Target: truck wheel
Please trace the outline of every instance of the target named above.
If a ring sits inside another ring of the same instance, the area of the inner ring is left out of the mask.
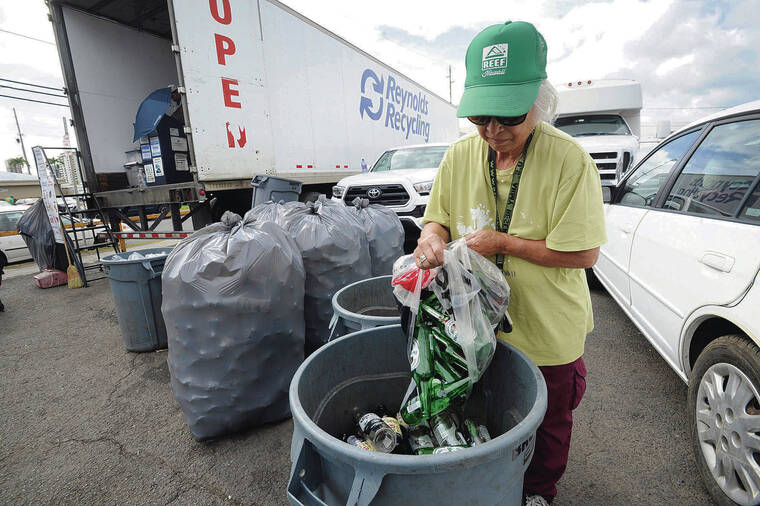
[[[760,503],[760,396],[757,391],[760,384],[760,348],[741,335],[725,335],[710,343],[698,357],[689,382],[688,395],[688,415],[694,453],[698,468],[706,488],[716,503],[723,505],[739,504],[752,505]]]

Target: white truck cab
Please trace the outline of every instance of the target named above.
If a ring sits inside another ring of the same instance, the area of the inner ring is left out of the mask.
[[[431,188],[441,161],[450,143],[429,143],[425,144],[398,147],[386,150],[377,160],[367,172],[343,178],[333,188],[333,199],[342,201],[349,206],[355,198],[369,199],[370,203],[382,204],[392,209],[399,217],[406,231],[407,243],[415,241],[422,227],[421,222],[428,201]]]
[[[567,83],[557,87],[559,97],[557,118],[554,125],[575,138],[593,158],[599,170],[601,180],[616,181],[631,167],[639,152],[640,126],[640,114],[642,106],[641,84],[632,80],[588,80]]]

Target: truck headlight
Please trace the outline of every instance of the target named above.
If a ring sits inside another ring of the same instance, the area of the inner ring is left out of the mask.
[[[432,188],[434,181],[427,181],[425,182],[417,183],[413,185],[416,192],[421,195],[428,195]]]
[[[332,187],[332,192],[334,197],[338,198],[342,198],[345,190],[345,187],[337,185],[336,185]]]

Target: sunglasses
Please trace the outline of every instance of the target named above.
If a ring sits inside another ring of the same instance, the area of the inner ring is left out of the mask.
[[[516,126],[522,124],[525,120],[527,116],[527,113],[522,115],[509,117],[495,116],[474,116],[468,117],[469,121],[478,126],[484,126],[489,124],[492,119],[501,125],[506,126]]]

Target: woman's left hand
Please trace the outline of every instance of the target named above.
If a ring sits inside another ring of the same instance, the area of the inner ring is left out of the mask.
[[[481,230],[465,237],[467,246],[484,257],[489,257],[498,254],[506,254],[506,247],[508,235],[492,230]]]

